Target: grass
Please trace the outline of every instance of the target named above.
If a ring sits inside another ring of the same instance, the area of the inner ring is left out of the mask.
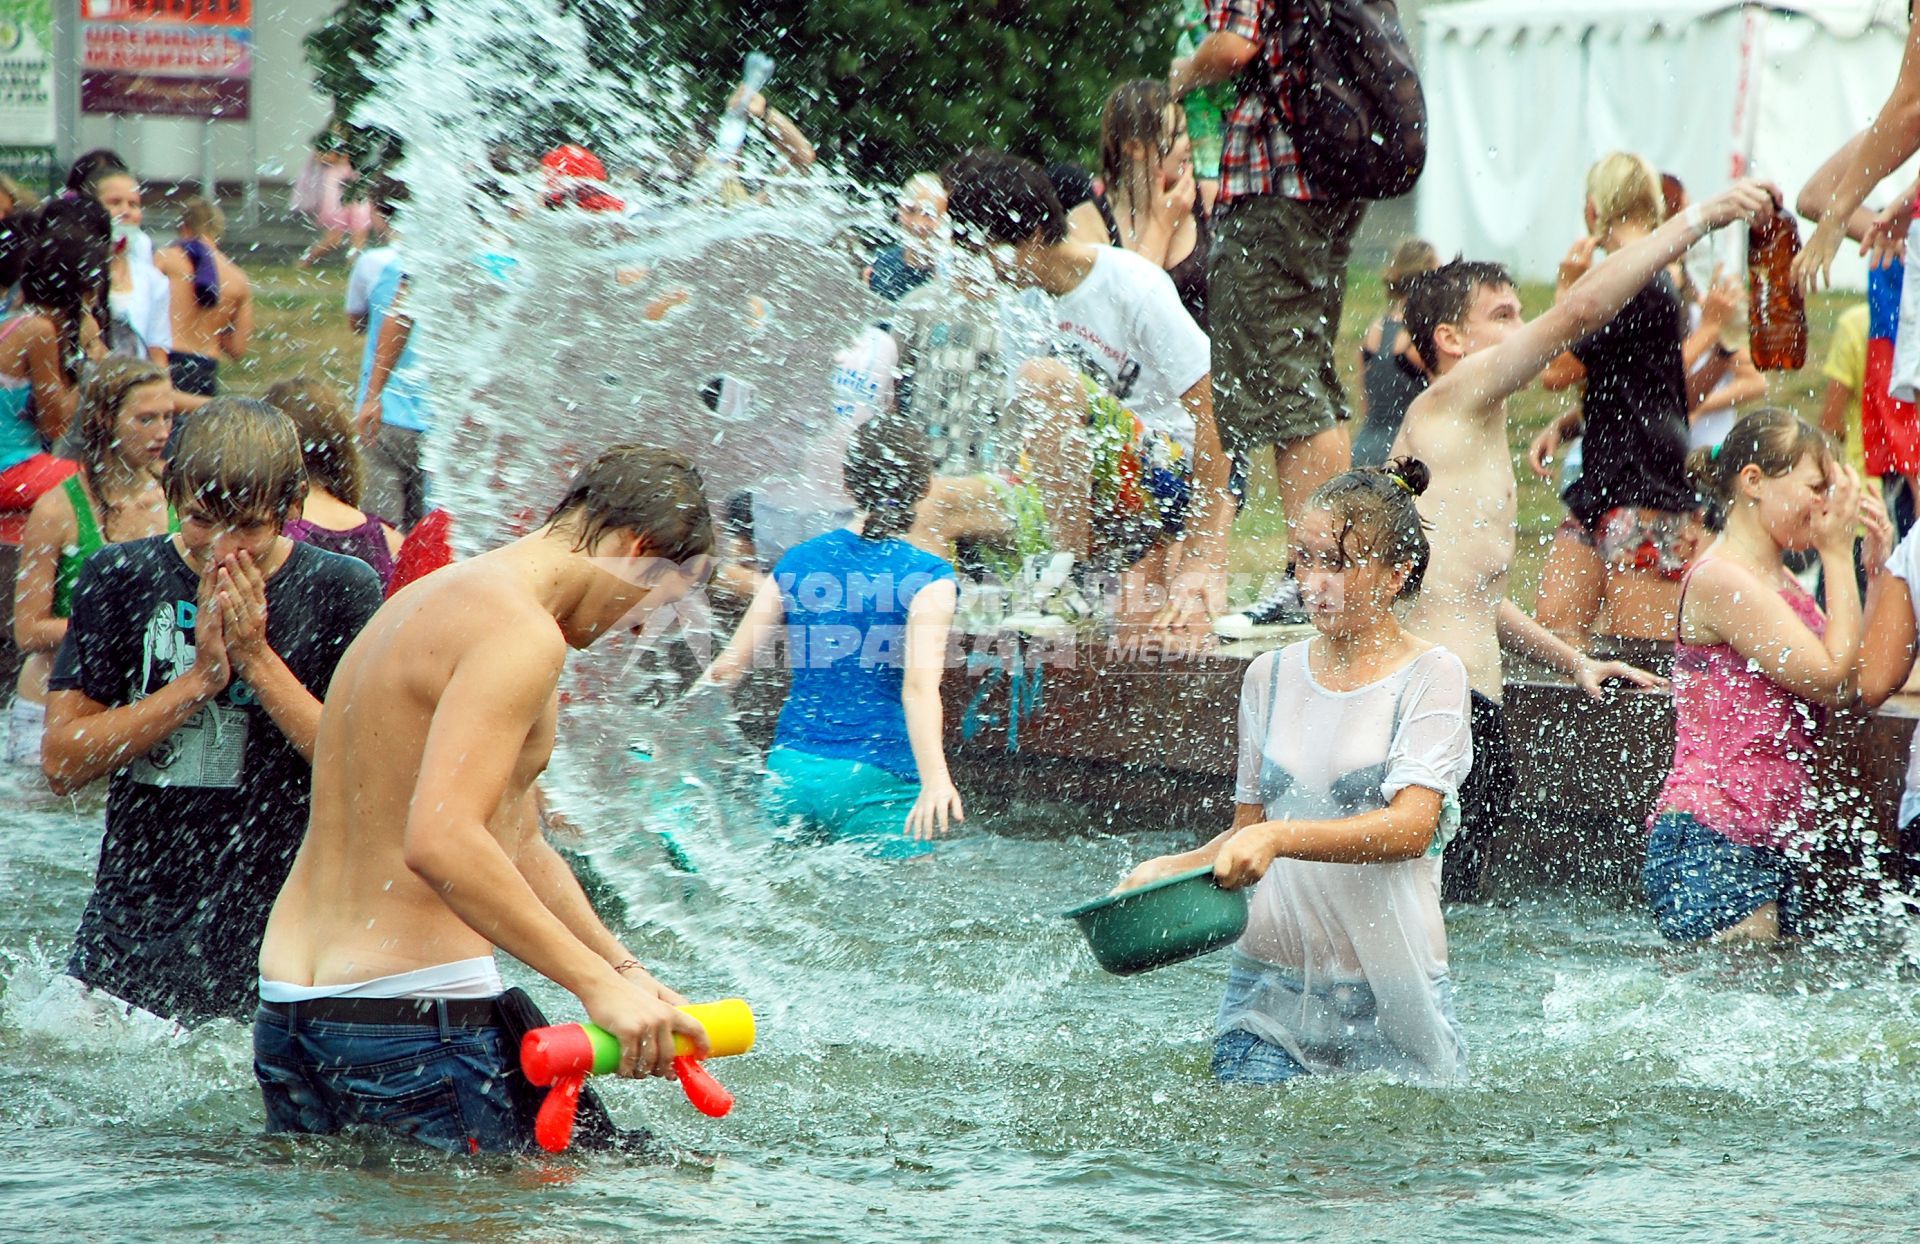
[[[1536,385],[1509,400],[1509,445],[1518,479],[1519,541],[1511,582],[1512,598],[1531,609],[1551,535],[1565,515],[1554,487],[1534,476],[1524,457],[1533,437],[1576,399],[1573,391],[1555,395]],[[1285,562],[1284,524],[1269,460],[1254,467],[1248,502],[1235,524],[1230,572],[1252,577],[1278,572]],[[1808,366],[1795,374],[1772,373],[1768,402],[1791,410],[1817,424],[1826,382],[1820,371],[1836,319],[1858,296],[1820,294],[1809,303],[1810,343]],[[1359,337],[1384,306],[1384,292],[1377,273],[1356,268],[1350,272],[1349,293],[1335,355],[1350,393],[1359,391]],[[1531,282],[1521,287],[1522,305],[1530,318],[1551,305],[1553,286]]]
[[[346,271],[339,266],[305,271],[290,265],[250,265],[256,293],[257,329],[249,357],[222,367],[223,391],[256,397],[277,381],[304,374],[320,376],[350,394],[357,380],[364,339],[347,329],[342,308]],[[1527,606],[1534,598],[1548,542],[1563,513],[1556,492],[1527,468],[1523,455],[1535,434],[1566,407],[1571,395],[1556,395],[1534,386],[1509,401],[1510,444],[1519,481],[1519,550],[1512,578],[1514,598]],[[1269,461],[1254,464],[1249,499],[1235,524],[1230,570],[1248,584],[1277,571],[1285,564],[1284,525]],[[1772,375],[1771,401],[1817,421],[1825,382],[1819,371],[1836,318],[1855,298],[1824,293],[1813,300],[1808,310],[1812,336],[1808,367],[1797,373]],[[1356,268],[1351,272],[1346,310],[1336,353],[1350,392],[1358,389],[1358,341],[1363,330],[1382,310],[1384,294],[1377,272]],[[1553,290],[1546,284],[1526,284],[1520,292],[1528,315],[1538,314],[1550,304]]]

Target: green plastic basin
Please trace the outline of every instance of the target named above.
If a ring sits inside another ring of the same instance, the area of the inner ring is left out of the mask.
[[[1222,889],[1214,880],[1211,866],[1205,866],[1117,894],[1108,895],[1063,912],[1062,916],[1076,921],[1100,966],[1117,975],[1130,975],[1202,955],[1232,943],[1242,935],[1247,922],[1247,891]]]

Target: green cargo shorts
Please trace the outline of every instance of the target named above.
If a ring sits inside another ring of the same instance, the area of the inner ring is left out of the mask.
[[[1270,444],[1282,447],[1326,430],[1351,416],[1332,353],[1343,310],[1345,278],[1353,237],[1367,206],[1359,201],[1302,202],[1275,195],[1257,195],[1232,201],[1217,218],[1208,270],[1215,416],[1226,449],[1243,454]]]

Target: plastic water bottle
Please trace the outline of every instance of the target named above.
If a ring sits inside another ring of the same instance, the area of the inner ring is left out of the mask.
[[[723,116],[717,129],[712,155],[715,163],[727,163],[736,159],[744,145],[747,134],[749,115],[748,110],[752,97],[764,89],[774,73],[774,60],[764,53],[754,52],[747,55],[741,84],[735,96],[736,101]]]
[[[1232,89],[1227,86],[1215,86],[1189,92],[1181,101],[1187,120],[1195,178],[1205,180],[1218,179],[1223,146],[1224,114],[1234,103]],[[1176,57],[1191,57],[1209,32],[1204,4],[1189,3],[1183,8],[1175,49]]]
[[[839,418],[856,424],[891,407],[894,393],[894,378],[898,364],[898,347],[890,332],[876,324],[866,328],[850,346],[836,355],[831,380],[833,413]]]
[[[1808,327],[1802,291],[1792,278],[1791,266],[1800,249],[1799,230],[1791,215],[1780,209],[1767,220],[1750,226],[1748,248],[1750,350],[1756,367],[1763,371],[1797,370],[1805,365],[1808,347]]]

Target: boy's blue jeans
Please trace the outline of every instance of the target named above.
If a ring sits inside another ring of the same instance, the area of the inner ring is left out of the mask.
[[[531,1133],[518,1122],[506,1081],[512,1055],[504,1028],[451,1027],[434,1023],[372,1024],[304,1019],[293,1004],[291,1019],[282,1008],[260,1007],[254,1021],[254,1067],[264,1100],[268,1133],[332,1134],[354,1124],[384,1129],[449,1153],[516,1152],[531,1147]]]

